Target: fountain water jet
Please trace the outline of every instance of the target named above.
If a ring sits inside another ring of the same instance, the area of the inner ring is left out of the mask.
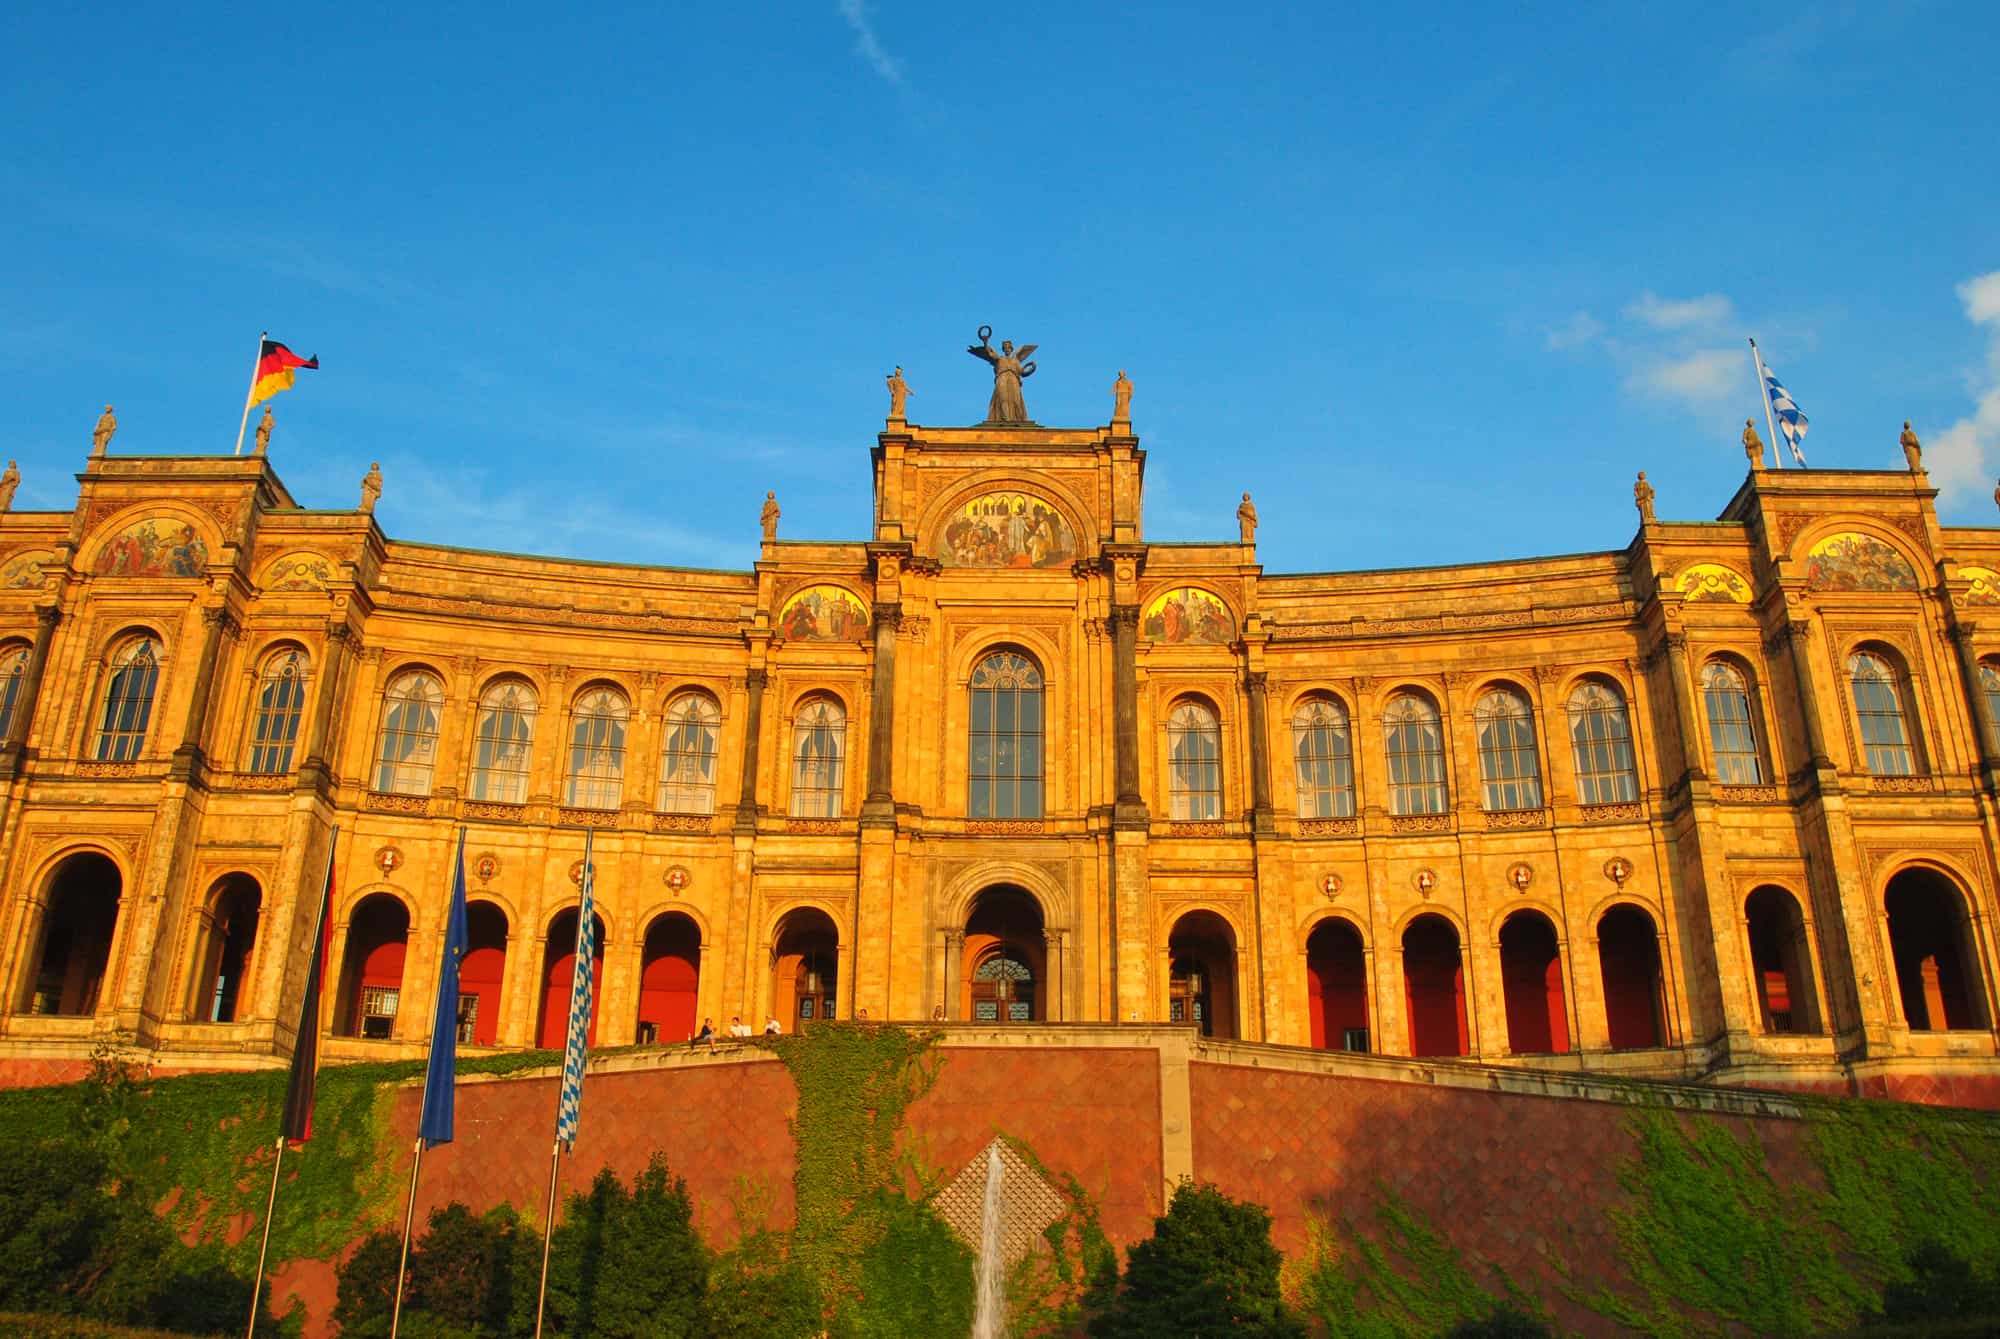
[[[997,1145],[990,1147],[982,1213],[981,1244],[977,1267],[977,1303],[972,1339],[1005,1339],[1005,1311],[1003,1295],[1002,1198],[1004,1165]]]

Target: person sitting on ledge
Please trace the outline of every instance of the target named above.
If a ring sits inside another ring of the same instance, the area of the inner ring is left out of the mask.
[[[745,1040],[751,1037],[752,1033],[749,1025],[743,1022],[740,1016],[733,1016],[728,1035],[733,1040]]]
[[[781,1035],[782,1027],[779,1021],[775,1016],[769,1017],[764,1029],[764,1035],[769,1036]]]
[[[705,1018],[699,1031],[690,1040],[689,1045],[691,1050],[706,1040],[711,1055],[717,1052],[713,1022],[713,1018]]]

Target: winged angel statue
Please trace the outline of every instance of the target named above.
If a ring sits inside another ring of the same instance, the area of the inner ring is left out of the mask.
[[[978,331],[979,344],[968,346],[968,352],[992,365],[994,372],[994,385],[985,422],[991,424],[1029,423],[1022,392],[1022,381],[1036,371],[1034,363],[1028,360],[1039,346],[1034,344],[1023,345],[1017,352],[1012,340],[1003,340],[998,353],[990,346],[991,326],[981,326]]]

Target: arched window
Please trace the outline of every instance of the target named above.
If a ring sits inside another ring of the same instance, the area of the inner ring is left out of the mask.
[[[1026,1022],[1033,1019],[1034,983],[1032,970],[1016,953],[1003,946],[989,954],[974,970],[972,982],[973,1020],[978,1021]]]
[[[1002,651],[983,658],[973,672],[969,687],[968,816],[975,818],[1040,818],[1043,813],[1043,677],[1032,661],[1016,652]]]
[[[375,780],[376,792],[426,796],[430,794],[444,691],[436,678],[425,671],[410,671],[392,680],[386,693]]]
[[[567,803],[574,807],[604,810],[616,809],[620,804],[629,705],[623,695],[611,688],[601,687],[587,691],[575,706],[571,724]]]
[[[1446,806],[1443,742],[1438,712],[1429,700],[1409,693],[1396,697],[1382,715],[1390,786],[1390,813],[1397,815],[1444,813]]]
[[[1991,661],[1981,661],[1978,668],[1980,687],[1986,701],[1990,718],[1996,723],[1996,730],[2000,730],[2000,672]],[[1994,747],[2000,747],[2000,737],[1992,741]]]
[[[1355,813],[1353,755],[1347,712],[1339,702],[1325,698],[1310,698],[1301,703],[1293,717],[1292,728],[1296,769],[1298,817],[1310,819],[1352,817]]]
[[[1896,671],[1882,655],[1860,650],[1849,657],[1848,668],[1854,706],[1858,720],[1867,772],[1879,776],[1906,776],[1916,774],[1916,762]]]
[[[158,681],[157,651],[151,638],[141,637],[122,648],[113,660],[114,668],[106,691],[95,760],[119,762],[137,760],[144,743]]]
[[[519,680],[505,680],[489,685],[481,695],[477,717],[473,762],[470,780],[470,798],[480,801],[513,804],[524,804],[528,790],[534,725],[538,704],[534,688]]]
[[[714,813],[719,724],[719,709],[713,700],[700,693],[685,693],[671,700],[665,712],[658,808],[663,813],[706,815]]]
[[[1221,819],[1220,736],[1218,720],[1208,705],[1185,700],[1174,708],[1168,721],[1170,818],[1176,821],[1211,821]]]
[[[843,806],[845,712],[842,706],[832,699],[814,698],[802,704],[795,719],[794,728],[791,810],[792,816],[832,818],[840,816]]]
[[[1745,785],[1764,784],[1766,777],[1747,685],[1741,671],[1724,661],[1711,661],[1702,672],[1703,697],[1708,718],[1715,779],[1722,784]]]
[[[1492,689],[1481,696],[1475,706],[1474,717],[1483,784],[1482,806],[1489,811],[1541,808],[1542,796],[1532,711],[1525,698],[1510,689]]]
[[[1578,685],[1569,698],[1568,711],[1580,802],[1589,805],[1636,802],[1638,796],[1631,731],[1625,702],[1616,690],[1595,680]]]
[[[16,646],[0,651],[0,743],[10,737],[29,652],[26,646]]]
[[[269,657],[259,677],[251,728],[248,771],[258,774],[286,774],[292,770],[294,750],[304,704],[308,661],[297,648],[286,648]]]

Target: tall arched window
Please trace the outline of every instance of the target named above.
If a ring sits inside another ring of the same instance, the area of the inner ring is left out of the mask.
[[[794,729],[791,810],[792,816],[832,818],[841,816],[843,805],[845,711],[837,701],[817,697],[802,704],[795,718]]]
[[[524,803],[528,792],[534,724],[539,702],[532,686],[517,680],[504,680],[489,685],[481,695],[478,709],[469,798],[480,801],[513,804]]]
[[[1395,697],[1383,714],[1386,757],[1390,784],[1390,812],[1395,815],[1434,814],[1446,811],[1446,796],[1443,740],[1437,708],[1427,699],[1411,693]]]
[[[974,668],[969,687],[968,816],[975,818],[1040,818],[1043,813],[1043,677],[1034,663],[1015,651],[1000,651],[986,657]]]
[[[1859,725],[1867,772],[1879,776],[1906,776],[1916,774],[1916,760],[1896,669],[1880,654],[1859,650],[1848,658],[1848,669],[1853,700]]]
[[[297,648],[284,648],[268,658],[259,677],[251,726],[248,771],[258,774],[286,774],[292,770],[295,744],[304,706],[308,661]]]
[[[11,734],[29,651],[26,646],[14,646],[0,652],[0,742],[4,742]]]
[[[1168,721],[1170,818],[1177,821],[1213,821],[1221,818],[1220,735],[1217,716],[1206,704],[1189,700],[1181,702],[1172,711]]]
[[[151,638],[142,636],[123,647],[113,659],[113,671],[108,683],[95,756],[97,761],[135,761],[143,748],[158,681],[158,653]]]
[[[575,807],[603,810],[616,809],[620,804],[629,705],[622,694],[605,686],[587,691],[577,702],[572,716],[568,776],[568,804]]]
[[[1989,716],[1996,724],[1995,729],[2000,731],[2000,671],[1992,661],[1981,661],[1978,668],[1980,689],[1986,700]],[[2000,748],[2000,736],[1991,741],[1996,748]]]
[[[1631,730],[1625,702],[1616,690],[1602,682],[1589,681],[1578,686],[1569,697],[1568,713],[1580,802],[1587,805],[1635,802],[1638,797]]]
[[[713,700],[699,692],[679,695],[668,704],[665,714],[658,808],[663,813],[706,815],[714,813],[719,724],[719,709]]]
[[[391,681],[386,693],[375,778],[375,791],[420,796],[430,793],[437,749],[440,717],[444,696],[439,680],[425,671],[410,671]]]
[[[1702,684],[1716,780],[1723,784],[1746,785],[1764,784],[1766,777],[1746,681],[1737,667],[1722,661],[1710,661],[1702,672]]]
[[[1484,693],[1475,705],[1474,717],[1483,784],[1482,806],[1489,811],[1541,808],[1542,796],[1532,711],[1526,699],[1514,690],[1497,688]]]
[[[1353,758],[1348,716],[1342,703],[1331,699],[1314,697],[1302,702],[1291,719],[1296,770],[1298,817],[1310,819],[1353,817],[1355,811]]]

